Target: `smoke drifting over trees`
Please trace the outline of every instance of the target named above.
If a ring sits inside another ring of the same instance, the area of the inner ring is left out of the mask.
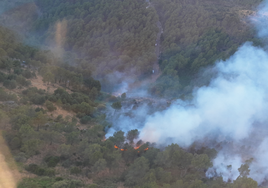
[[[54,188],[61,187],[123,187],[148,188],[242,188],[255,188],[267,184],[268,132],[267,128],[268,92],[268,54],[266,50],[268,17],[268,0],[262,4],[258,14],[248,19],[240,17],[240,12],[246,13],[261,0],[226,0],[222,1],[200,0],[102,0],[17,0],[13,2],[5,1],[0,2],[0,47],[0,82],[4,84],[0,89],[0,125],[5,140],[15,160],[19,162],[21,171],[37,175],[20,181],[19,188],[40,187]],[[39,47],[27,46],[29,39],[38,41]],[[158,61],[161,71],[156,71],[157,57],[159,51],[163,52]],[[198,70],[205,68],[204,77],[197,77]],[[115,97],[103,90],[107,91],[118,90]],[[127,93],[130,87],[137,88],[134,93]],[[253,37],[256,33],[252,25],[256,27],[259,37]],[[123,80],[120,89],[114,85]],[[188,85],[192,80],[201,84]],[[201,79],[210,80],[205,85]]]
[[[238,168],[248,160],[253,159],[248,165],[250,170],[249,175],[260,184],[264,181],[268,174],[265,160],[268,156],[268,135],[267,128],[268,120],[267,116],[268,106],[267,94],[268,90],[267,79],[268,81],[268,54],[266,50],[262,48],[253,46],[252,43],[244,43],[233,56],[224,61],[218,61],[213,69],[217,76],[212,80],[208,86],[204,86],[196,90],[193,94],[193,99],[189,101],[178,101],[165,111],[156,113],[146,118],[144,126],[139,129],[141,132],[140,137],[143,141],[147,141],[161,145],[167,145],[173,143],[177,143],[182,146],[188,147],[195,143],[200,147],[204,145],[218,148],[215,143],[220,143],[219,153],[217,157],[214,161],[214,166],[207,173],[207,177],[222,176],[225,181],[234,180],[240,175]],[[250,18],[258,30],[259,36],[263,38],[267,37],[267,27],[268,21],[267,17],[268,3],[266,0],[256,16]]]

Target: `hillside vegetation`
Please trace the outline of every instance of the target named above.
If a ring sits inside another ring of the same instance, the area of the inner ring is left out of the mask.
[[[14,33],[4,28],[0,28],[1,38],[1,77],[0,82],[4,84],[0,89],[0,123],[3,136],[13,156],[22,175],[17,188],[28,188],[32,187],[39,188],[56,188],[67,187],[71,188],[84,187],[92,188],[105,187],[134,187],[153,188],[160,187],[171,188],[176,187],[193,188],[197,187],[208,188],[232,188],[248,186],[252,188],[257,187],[257,183],[245,175],[243,170],[240,177],[232,183],[223,182],[222,178],[207,179],[205,175],[206,170],[213,165],[211,161],[217,154],[216,150],[204,147],[200,148],[193,146],[186,150],[175,144],[169,145],[163,150],[155,148],[149,143],[144,143],[140,140],[136,143],[132,142],[140,135],[136,129],[125,134],[121,131],[115,132],[112,137],[105,139],[105,129],[111,126],[106,120],[104,110],[108,105],[120,112],[121,104],[126,98],[125,94],[117,98],[101,92],[99,82],[90,77],[84,77],[84,72],[79,69],[63,66],[51,66],[50,61],[56,62],[50,52],[36,49],[22,44],[16,38]],[[61,86],[52,93],[47,90],[40,89],[31,86],[31,79],[41,74],[48,85],[57,84]],[[74,115],[63,117],[62,115],[54,116],[52,112],[57,110],[58,107],[74,113]],[[248,166],[243,165],[241,169],[248,170]],[[66,92],[67,87],[73,92]]]
[[[255,45],[262,45],[255,37],[254,31],[248,23],[245,16],[252,14],[252,11],[262,0],[226,0],[222,1],[204,0],[153,0],[149,3],[143,0],[98,0],[89,1],[83,0],[77,1],[67,0],[35,0],[20,8],[13,12],[8,10],[7,15],[12,15],[17,20],[13,26],[18,29],[17,22],[22,22],[19,15],[29,15],[25,18],[33,24],[25,26],[32,33],[27,35],[31,42],[36,41],[53,49],[52,51],[61,57],[63,62],[91,71],[93,77],[101,81],[104,90],[111,91],[114,85],[128,79],[138,80],[137,82],[151,76],[156,63],[159,63],[162,75],[155,84],[148,86],[151,94],[168,97],[178,97],[188,92],[191,81],[195,78],[200,69],[214,64],[219,58],[224,60],[232,55],[244,41],[253,41]],[[157,36],[162,32],[158,24],[161,23],[163,31],[159,42]],[[160,48],[161,56],[157,52],[156,48]],[[6,18],[6,22],[12,22]]]
[[[239,10],[251,10],[253,5],[257,5],[261,2],[260,0],[250,1],[246,0],[222,1],[200,0],[185,1],[183,0],[152,0],[159,15],[160,20],[163,26],[163,33],[161,37],[162,53],[159,64],[163,74],[155,85],[151,88],[151,92],[160,95],[168,97],[177,97],[186,92],[184,88],[190,84],[191,80],[195,78],[199,70],[213,64],[218,60],[225,60],[233,54],[241,44],[247,41],[253,41],[256,46],[262,44],[258,39],[254,38],[255,34],[251,26],[246,22],[246,18],[241,17]]]
[[[25,45],[23,36],[0,25],[0,129],[22,175],[17,188],[113,188],[120,187],[155,188],[258,188],[257,182],[248,177],[250,160],[245,162],[239,169],[240,175],[234,182],[224,182],[222,177],[207,178],[206,173],[217,153],[215,149],[193,145],[186,149],[174,144],[158,149],[151,143],[145,143],[141,140],[135,143],[139,134],[138,130],[132,130],[126,133],[119,131],[109,138],[105,138],[105,134],[112,125],[106,118],[106,113],[112,111],[115,116],[121,113],[122,104],[127,96],[124,92],[119,98],[102,91],[129,77],[139,80],[152,76],[152,66],[158,61],[162,74],[156,82],[148,86],[150,93],[157,96],[178,97],[187,92],[187,87],[196,76],[199,70],[213,64],[218,59],[225,59],[234,53],[239,45],[248,40],[252,40],[256,46],[262,43],[254,38],[254,32],[246,22],[241,22],[239,11],[251,9],[258,4],[260,0],[228,0],[222,1],[210,0],[152,0],[150,4],[142,0],[37,0],[24,2],[30,3],[35,16],[31,17],[34,21],[25,32],[34,39],[45,45],[40,47]],[[161,55],[158,60],[155,48],[155,44],[159,33],[158,22],[163,26],[160,45]],[[46,85],[45,89],[33,87],[32,82],[37,77],[42,77],[42,85]],[[116,72],[125,73],[124,77],[117,79],[109,75]],[[12,7],[16,6],[5,1],[8,13],[12,14]],[[16,16],[23,14],[25,10],[16,7]],[[68,112],[71,116],[59,115],[59,109]],[[50,87],[54,88],[51,93]]]
[[[79,58],[76,63],[85,69],[93,70],[93,74],[105,81],[105,76],[115,71],[132,73],[132,75],[147,74],[151,71],[152,65],[157,59],[154,49],[155,42],[158,31],[156,24],[158,18],[155,10],[151,8],[146,9],[147,5],[144,0],[127,0],[123,1],[97,0],[89,1],[85,0],[79,1],[64,0],[60,1],[41,0],[35,2],[42,14],[35,22],[33,26],[33,31],[39,33],[47,44],[51,44],[55,37],[57,30],[55,26],[59,20],[62,24],[65,20],[66,26],[66,35],[64,39],[63,46],[64,50],[70,52],[75,53],[75,57]]]

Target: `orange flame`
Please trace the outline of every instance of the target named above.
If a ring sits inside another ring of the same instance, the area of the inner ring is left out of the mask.
[[[119,149],[122,151],[127,151],[127,149],[121,149],[117,146],[115,144],[114,147],[115,149]],[[139,149],[140,147],[139,145],[138,147],[134,147],[135,150]],[[148,148],[144,149],[144,151],[146,151],[150,148],[146,147]],[[139,150],[138,153],[140,152]]]
[[[117,146],[115,144],[114,147],[115,149],[119,149],[122,151],[127,151],[127,149],[121,149]]]
[[[141,146],[137,146],[133,148],[136,150],[140,148],[140,147]]]

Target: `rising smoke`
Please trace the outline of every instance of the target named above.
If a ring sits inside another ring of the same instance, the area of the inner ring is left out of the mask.
[[[193,94],[193,100],[187,102],[183,101],[179,101],[163,112],[156,113],[147,117],[144,125],[140,130],[140,138],[144,141],[156,143],[159,145],[166,145],[172,143],[177,143],[183,147],[187,147],[197,141],[212,140],[223,144],[217,156],[213,162],[214,166],[207,171],[207,177],[222,176],[225,181],[234,180],[240,175],[238,168],[249,159],[254,158],[250,165],[250,176],[260,184],[268,177],[268,166],[265,161],[268,157],[268,133],[267,129],[268,121],[268,62],[268,52],[264,49],[259,47],[255,47],[248,42],[241,46],[238,50],[232,57],[225,61],[218,61],[213,70],[217,72],[217,76],[212,80],[208,86],[204,86],[196,90]],[[259,37],[264,38],[268,36],[268,1],[264,1],[257,15],[251,18],[252,22],[257,28]],[[132,122],[123,120],[122,126],[128,125]],[[206,146],[214,147],[212,143],[206,142]]]

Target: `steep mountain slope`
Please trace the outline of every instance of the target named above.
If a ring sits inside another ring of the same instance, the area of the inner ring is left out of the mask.
[[[142,0],[113,1],[103,0],[99,1],[95,0],[89,2],[85,0],[79,1],[40,1],[35,2],[42,14],[34,24],[34,31],[39,33],[43,36],[44,40],[47,44],[58,45],[53,44],[59,25],[64,23],[67,25],[60,27],[65,27],[66,31],[60,32],[63,38],[62,45],[65,51],[71,52],[75,52],[77,58],[82,58],[76,62],[83,67],[91,69],[94,75],[102,77],[115,71],[124,72],[131,74],[145,74],[151,71],[153,63],[156,61],[155,48],[155,43],[158,31],[158,28],[156,24],[158,19],[155,10],[151,8],[146,9],[147,4]]]
[[[154,0],[149,4],[139,0],[52,0],[40,0],[20,5],[14,9],[8,9],[0,19],[10,23],[8,27],[18,30],[25,25],[16,26],[16,21],[24,19],[23,15],[29,19],[26,23],[30,23],[21,36],[4,27],[0,26],[0,85],[0,121],[0,130],[3,130],[3,136],[13,155],[20,172],[29,173],[29,177],[21,180],[17,188],[60,188],[64,187],[71,188],[79,187],[94,188],[108,187],[175,188],[179,187],[190,188],[233,188],[244,187],[257,188],[257,182],[248,177],[250,160],[238,167],[240,176],[233,182],[224,182],[222,177],[207,178],[206,173],[217,154],[216,150],[194,142],[189,148],[183,148],[177,144],[172,144],[160,150],[153,144],[134,141],[140,136],[137,129],[125,133],[121,131],[116,132],[109,138],[105,138],[106,131],[111,125],[106,120],[105,110],[111,112],[116,123],[131,127],[129,121],[119,122],[122,115],[136,122],[141,121],[135,114],[145,114],[143,107],[146,103],[152,114],[158,109],[153,100],[134,100],[125,98],[127,94],[117,97],[101,92],[102,85],[90,75],[102,79],[102,83],[116,83],[130,77],[145,78],[152,74],[159,50],[162,54],[159,64],[163,74],[150,89],[153,94],[164,96],[180,96],[184,87],[196,76],[199,69],[213,64],[216,59],[221,58],[225,59],[235,52],[237,46],[247,40],[253,40],[256,45],[262,44],[253,38],[254,34],[244,22],[240,22],[240,12],[252,8],[254,1],[236,0],[231,1],[201,0]],[[25,45],[23,36],[31,37],[29,30],[35,35],[35,39],[46,46],[46,50],[39,48]],[[160,101],[162,110],[170,105],[170,101]],[[116,81],[110,75],[116,73],[124,75]],[[233,144],[214,141],[217,149],[226,144]],[[62,109],[69,112],[64,116]],[[6,21],[15,18],[13,23]],[[232,167],[226,166],[227,171]],[[124,107],[129,109],[124,112]]]
[[[88,1],[84,0],[76,1],[69,0],[65,1],[61,0],[56,1],[50,0],[36,0],[25,4],[19,8],[10,11],[5,15],[10,15],[17,20],[12,26],[23,32],[18,26],[17,22],[22,23],[19,14],[28,15],[27,19],[32,23],[21,26],[28,29],[24,32],[31,40],[47,46],[60,57],[62,61],[91,71],[93,76],[101,81],[103,89],[110,90],[112,85],[127,80],[141,82],[141,80],[155,73],[160,73],[157,63],[159,57],[159,64],[162,75],[155,84],[150,87],[151,94],[163,96],[179,96],[190,88],[183,89],[195,78],[198,71],[203,68],[213,64],[218,59],[225,59],[234,53],[239,45],[248,40],[253,40],[257,46],[261,43],[254,38],[254,32],[246,21],[245,12],[251,12],[261,0],[250,1],[246,0],[223,1],[201,0],[154,0],[150,1],[136,0],[119,1],[115,0]],[[150,83],[160,76],[155,75]],[[11,23],[10,19],[6,17],[6,22]]]
[[[252,1],[242,0],[228,1],[194,0],[190,1],[178,0],[151,0],[155,6],[161,22],[163,26],[163,34],[161,37],[161,47],[162,55],[159,63],[162,70],[163,74],[156,85],[152,87],[152,93],[156,93],[160,95],[171,96],[180,96],[183,92],[183,88],[189,85],[191,80],[195,78],[196,74],[200,69],[208,66],[214,64],[216,60],[229,58],[237,49],[237,47],[246,41],[254,41],[256,45],[260,44],[259,40],[254,38],[254,32],[251,27],[246,21],[247,17],[240,12],[252,9],[261,2],[260,0]]]

